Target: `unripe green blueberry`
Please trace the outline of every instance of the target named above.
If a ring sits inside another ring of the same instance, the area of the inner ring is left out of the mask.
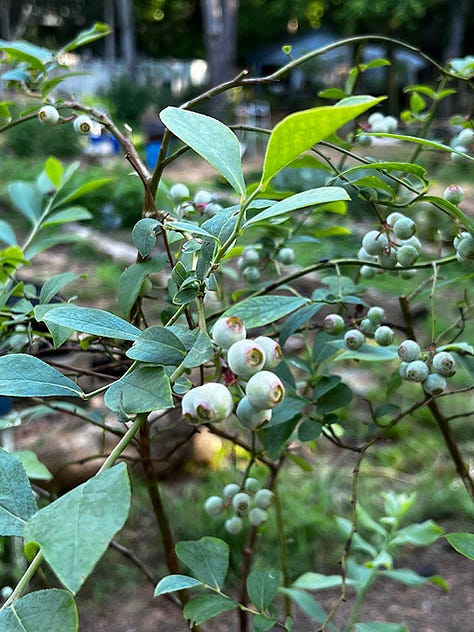
[[[388,131],[388,127],[385,122],[385,116],[383,119],[375,121],[375,122],[371,124],[371,131],[375,132],[376,133],[387,133]]]
[[[240,486],[238,484],[234,483],[230,483],[224,487],[223,492],[224,498],[228,501],[232,499],[240,490]]]
[[[250,267],[246,267],[243,271],[243,274],[244,278],[248,283],[253,284],[257,283],[260,280],[261,274],[258,268],[253,266],[248,266]]]
[[[443,194],[444,199],[449,202],[453,204],[458,205],[462,200],[464,196],[464,190],[459,185],[455,184],[450,184],[445,190]]]
[[[375,268],[371,266],[363,265],[360,269],[360,274],[362,278],[367,279],[371,279],[375,276],[376,272]]]
[[[396,132],[398,126],[398,122],[396,118],[392,116],[386,116],[384,120],[386,128],[388,133],[392,133]]]
[[[185,184],[181,183],[176,183],[171,186],[170,190],[170,194],[173,199],[178,202],[190,198],[190,193],[189,189]]]
[[[453,147],[453,149],[457,150],[455,152],[451,152],[450,157],[453,162],[458,164],[463,163],[465,162],[466,158],[462,154],[467,154],[468,150],[466,146],[459,144]],[[457,152],[461,152],[461,154],[457,153]]]
[[[328,333],[332,335],[336,335],[342,332],[345,327],[345,323],[343,317],[336,313],[331,313],[326,316],[323,321],[322,326],[323,330]]]
[[[226,520],[225,524],[225,528],[230,535],[235,535],[241,532],[243,526],[243,522],[241,518],[237,516],[234,516]]]
[[[245,263],[247,267],[250,266],[256,266],[260,261],[260,255],[257,249],[252,247],[248,247],[243,250],[242,254],[242,258]]]
[[[258,507],[255,507],[250,510],[249,515],[249,521],[252,526],[258,527],[267,522],[268,518],[268,514],[265,510]]]
[[[225,502],[221,497],[215,496],[211,496],[205,501],[204,508],[206,512],[211,516],[216,516],[222,513],[225,507]]]
[[[357,253],[357,258],[360,260],[368,262],[375,262],[378,260],[377,259],[376,255],[371,255],[368,253],[366,251],[362,246]]]
[[[417,275],[417,271],[414,269],[406,269],[402,268],[399,272],[401,278],[406,279],[410,279]]]
[[[397,262],[397,251],[392,247],[387,249],[383,252],[379,254],[377,258],[378,262],[382,267],[387,269],[395,267]]]
[[[430,373],[427,377],[423,382],[423,388],[427,394],[432,395],[437,395],[441,393],[445,390],[446,386],[446,382],[445,378],[441,375],[437,373]]]
[[[398,355],[402,361],[407,362],[411,362],[420,358],[421,350],[418,344],[413,340],[407,339],[400,344],[398,348]]]
[[[373,334],[377,326],[377,325],[373,323],[370,319],[366,317],[361,320],[359,324],[360,330],[365,334],[369,335]]]
[[[368,122],[370,126],[377,122],[383,121],[385,117],[381,112],[372,112],[368,117],[367,122]]]
[[[251,493],[251,494],[255,494],[261,487],[261,483],[257,479],[250,477],[246,479],[245,480],[243,486],[245,490]]]
[[[473,130],[469,128],[465,128],[458,134],[457,139],[458,143],[467,147],[469,145],[474,142],[474,130]]]
[[[375,325],[380,325],[384,321],[385,317],[385,312],[383,308],[379,306],[373,306],[368,309],[367,316]]]
[[[433,356],[432,363],[433,370],[437,373],[445,377],[452,377],[456,372],[456,363],[455,359],[451,353],[444,351],[442,351],[437,353]]]
[[[365,340],[365,336],[360,330],[356,329],[350,329],[345,333],[344,338],[344,342],[346,347],[350,350],[356,350],[360,348],[364,344]]]
[[[247,516],[250,510],[252,502],[250,495],[244,492],[238,492],[232,499],[232,506],[234,510],[240,517]]]
[[[212,193],[209,192],[205,190],[198,190],[194,195],[193,199],[193,203],[196,205],[200,206],[204,206],[211,202],[212,198]]]
[[[227,355],[227,362],[229,367],[232,372],[242,378],[247,379],[263,368],[265,361],[265,353],[262,347],[253,341],[248,339],[236,341],[228,350]]]
[[[453,240],[453,245],[456,250],[458,246],[462,239],[466,238],[464,237],[469,237],[470,233],[466,231],[462,231],[456,235]]]
[[[233,344],[238,341],[246,338],[246,330],[243,321],[236,316],[232,316],[228,317],[224,317],[217,320],[212,329],[211,335],[214,342],[223,349],[228,349]]]
[[[474,260],[474,237],[470,235],[461,239],[458,244],[456,251],[462,261],[467,261]]]
[[[411,218],[403,217],[398,219],[395,223],[393,227],[393,231],[396,237],[400,239],[408,239],[414,235],[416,231],[416,224]]]
[[[277,341],[270,337],[266,336],[259,336],[253,341],[256,343],[264,350],[265,356],[265,361],[263,369],[270,370],[276,367],[280,363],[283,358],[283,353],[280,345]]]
[[[372,144],[372,140],[370,136],[366,134],[359,134],[356,138],[356,140],[361,147],[366,147],[371,145]]]
[[[399,212],[391,212],[386,219],[386,223],[393,228],[395,223],[400,219],[406,216]]]
[[[418,255],[420,255],[422,250],[422,244],[420,240],[415,236],[413,236],[408,239],[404,240],[400,240],[399,245],[399,247],[408,246],[410,246],[414,248],[418,253]]]
[[[406,371],[408,366],[409,362],[402,361],[399,367],[399,373],[401,378],[403,379],[407,379]]]
[[[76,132],[83,135],[87,135],[91,132],[93,125],[92,121],[89,116],[85,115],[79,115],[74,121],[73,125]]]
[[[233,400],[230,392],[225,385],[213,382],[209,382],[203,385],[193,388],[184,395],[182,402],[182,411],[183,415],[189,422],[194,424],[205,423],[216,423],[225,419],[232,413],[233,407]]]
[[[283,384],[278,376],[272,372],[264,370],[253,375],[249,380],[246,386],[246,395],[251,405],[258,409],[263,410],[274,408],[284,399],[285,391]]]
[[[275,497],[274,493],[268,489],[264,488],[257,491],[254,498],[254,504],[258,507],[262,509],[267,509],[274,503]]]
[[[223,210],[223,209],[222,205],[216,202],[210,202],[205,208],[205,213],[210,216],[214,216],[215,215],[219,212]]]
[[[295,259],[295,254],[293,249],[288,247],[284,247],[279,250],[276,256],[281,263],[285,265],[290,265],[294,263]]]
[[[429,370],[426,364],[421,360],[415,360],[410,362],[406,368],[406,378],[410,381],[419,382],[423,382],[428,376]]]
[[[38,114],[38,118],[40,122],[47,126],[53,126],[57,124],[59,120],[60,116],[58,110],[53,106],[49,105],[45,105],[39,110]]]
[[[405,268],[409,268],[413,266],[418,258],[419,254],[413,246],[409,245],[402,245],[397,251],[397,261],[401,266]]]
[[[245,395],[239,402],[236,409],[236,415],[240,423],[246,428],[252,430],[262,427],[269,422],[272,416],[272,409],[263,409],[265,410],[258,409],[251,405],[247,397]]]
[[[372,230],[365,234],[362,240],[362,248],[370,255],[377,255],[383,252],[387,248],[388,244],[387,238],[384,233],[382,233],[376,230]]]
[[[382,326],[378,326],[374,333],[374,339],[377,344],[381,346],[388,346],[392,343],[394,334],[393,330],[389,327],[385,325],[380,325]]]

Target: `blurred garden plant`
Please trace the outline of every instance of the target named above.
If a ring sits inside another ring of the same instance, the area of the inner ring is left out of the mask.
[[[38,632],[77,632],[78,617],[74,598],[129,515],[131,490],[124,451],[133,447],[142,466],[169,573],[156,584],[155,596],[170,595],[195,631],[221,612],[235,612],[236,630],[293,629],[294,608],[301,607],[320,630],[337,630],[334,620],[351,587],[356,591],[352,610],[341,631],[394,632],[407,629],[403,623],[359,621],[360,605],[375,579],[395,580],[414,587],[428,581],[444,584],[440,577],[423,578],[409,569],[394,568],[394,557],[404,544],[426,546],[443,536],[462,554],[473,558],[473,533],[445,533],[432,521],[408,524],[413,495],[385,492],[382,516],[375,518],[360,504],[359,475],[367,455],[396,425],[408,422],[417,410],[427,409],[440,430],[453,464],[473,501],[474,484],[449,415],[454,401],[458,418],[472,414],[474,362],[470,287],[474,271],[474,222],[462,209],[463,191],[456,183],[439,195],[416,157],[426,149],[472,165],[473,119],[458,114],[456,138],[449,146],[426,139],[440,102],[462,83],[471,88],[474,69],[443,67],[425,56],[442,77],[439,89],[411,85],[410,111],[403,118],[419,129],[417,136],[397,132],[398,121],[378,112],[385,98],[357,94],[358,76],[387,60],[353,68],[343,90],[325,92],[331,104],[290,114],[270,130],[252,130],[269,136],[258,181],[247,183],[242,169],[241,148],[236,133],[218,120],[194,111],[194,107],[227,90],[274,81],[322,52],[313,51],[266,77],[252,78],[244,73],[180,107],[167,107],[159,113],[166,130],[156,168],[149,174],[125,128],[117,126],[107,115],[55,92],[69,72],[61,63],[63,54],[109,33],[99,23],[56,52],[23,42],[0,42],[5,84],[37,101],[37,107],[13,116],[9,101],[0,104],[2,134],[30,120],[53,129],[66,125],[85,136],[98,123],[114,135],[143,187],[143,203],[130,236],[137,251],[136,262],[122,272],[118,287],[119,314],[56,298],[77,275],[67,272],[52,276],[38,288],[17,279],[23,265],[35,269],[36,254],[77,237],[63,226],[92,217],[76,200],[105,183],[102,179],[73,186],[77,163],[66,165],[50,156],[34,182],[15,180],[8,187],[12,210],[30,224],[25,238],[19,238],[10,222],[1,219],[0,316],[0,395],[76,411],[69,399],[84,403],[103,397],[104,414],[100,420],[84,406],[79,414],[118,439],[95,477],[57,498],[38,500],[19,455],[0,449],[0,535],[22,538],[28,566],[0,609],[0,628],[6,632],[33,628]],[[149,414],[156,410],[187,420],[190,438],[204,427],[246,455],[244,468],[235,470],[235,480],[207,500],[201,510],[224,525],[226,539],[209,536],[176,543],[150,453],[150,433],[165,417]],[[279,479],[285,468],[297,465],[314,477],[308,453],[316,446],[338,448],[355,465],[349,497],[352,512],[336,520],[342,537],[340,575],[325,575],[313,567],[291,582]],[[185,182],[168,189],[163,182],[167,167],[186,151],[193,151],[213,167],[229,186],[231,203],[222,206],[208,191],[190,192]],[[105,353],[122,371],[94,392],[83,392],[74,374],[67,377],[54,366],[54,352],[66,347]],[[356,363],[372,372],[375,384],[382,372],[386,388],[377,390],[366,405],[368,423],[353,440],[345,427],[356,396],[341,370]],[[349,232],[340,221],[354,202],[365,208],[360,243],[351,257],[321,258],[325,240]],[[414,148],[407,162],[376,160],[360,154],[376,137],[391,138]],[[265,524],[274,513],[278,527],[279,568],[262,568],[254,563],[259,537],[266,538]],[[272,187],[272,180],[286,167],[314,170],[317,186],[282,193]],[[417,235],[417,207],[423,201],[438,215],[439,229],[436,244]],[[230,541],[244,534],[238,594],[226,586]],[[28,592],[29,584],[43,563],[49,567],[63,587]],[[311,593],[327,587],[340,587],[340,596],[326,612]],[[414,312],[420,295],[430,309],[429,325],[415,327]],[[397,298],[404,319],[399,324],[384,307]],[[392,294],[380,281],[392,276],[401,279],[399,294]],[[438,326],[438,310],[452,304],[449,327]],[[367,291],[373,283],[381,296],[375,302]]]

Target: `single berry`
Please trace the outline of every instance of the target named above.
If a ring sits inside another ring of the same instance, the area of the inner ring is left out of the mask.
[[[387,133],[388,131],[388,126],[387,126],[385,121],[385,117],[382,119],[378,120],[371,124],[371,131],[375,132],[376,133]]]
[[[249,521],[252,526],[258,527],[265,523],[268,519],[268,515],[265,510],[258,507],[255,507],[250,510],[249,515]]]
[[[386,219],[386,223],[393,228],[394,225],[398,219],[405,217],[402,213],[398,212],[391,212]]]
[[[367,316],[375,325],[380,325],[384,321],[385,317],[385,312],[383,308],[378,306],[373,306],[368,309]]]
[[[283,384],[278,376],[272,372],[264,370],[253,375],[249,380],[246,386],[246,395],[251,405],[258,409],[263,410],[274,408],[284,399],[285,391]]]
[[[225,385],[219,383],[209,382],[203,385],[193,388],[184,395],[182,402],[182,414],[189,422],[194,424],[205,423],[216,423],[225,419],[232,413],[233,407],[233,400],[230,392]]]
[[[93,124],[89,116],[85,115],[79,115],[74,121],[73,125],[76,132],[83,135],[87,135],[91,132]]]
[[[243,527],[243,523],[242,519],[237,516],[233,516],[233,517],[226,520],[225,524],[225,528],[230,535],[235,535],[241,532]]]
[[[461,130],[457,137],[457,141],[458,143],[467,147],[469,145],[474,142],[474,130],[473,130],[469,128],[464,128],[466,129]]]
[[[360,348],[364,344],[365,340],[365,336],[360,330],[356,329],[351,329],[346,332],[344,336],[344,342],[346,347],[350,350],[356,350]]]
[[[376,262],[377,260],[376,255],[371,255],[365,251],[365,249],[361,247],[358,252],[356,257],[360,260],[368,262]]]
[[[53,106],[49,105],[45,105],[39,110],[38,114],[38,118],[40,122],[47,126],[53,126],[57,124],[59,120],[60,116],[58,110]]]
[[[405,268],[409,268],[413,266],[418,258],[419,254],[413,246],[409,245],[403,245],[398,249],[397,254],[397,261],[401,266]]]
[[[401,378],[403,379],[407,379],[406,371],[408,366],[409,362],[402,361],[399,367],[399,373]]]
[[[464,238],[469,237],[470,233],[466,231],[461,231],[454,237],[453,241],[453,245],[456,250],[459,244]]]
[[[244,492],[238,492],[232,499],[232,506],[235,512],[240,516],[247,516],[250,510],[251,505],[252,501],[250,495]]]
[[[261,274],[258,268],[253,266],[249,266],[244,269],[243,272],[244,279],[250,284],[254,284],[258,282],[260,280]]]
[[[240,491],[240,487],[238,484],[234,483],[230,483],[224,487],[223,492],[224,498],[228,501]]]
[[[206,512],[211,516],[216,516],[222,513],[225,507],[225,502],[221,497],[215,496],[211,496],[205,501],[204,508]]]
[[[464,196],[464,191],[459,185],[455,184],[450,184],[445,190],[443,194],[444,199],[449,202],[453,204],[458,205],[462,200]]]
[[[211,333],[213,341],[219,346],[224,349],[228,349],[233,344],[238,341],[246,338],[246,330],[243,321],[239,318],[235,316],[228,317],[224,317],[218,320],[214,325]]]
[[[426,364],[421,360],[415,360],[410,362],[406,368],[406,378],[411,381],[418,382],[423,382],[428,376],[429,370]]]
[[[205,190],[198,190],[194,195],[193,199],[193,203],[198,206],[204,207],[210,202],[211,202],[213,195],[209,192]]]
[[[372,144],[372,140],[370,136],[366,134],[359,134],[356,138],[356,140],[361,147],[366,147],[371,145]]]
[[[360,329],[364,334],[369,335],[373,334],[377,326],[373,321],[366,317],[361,320],[359,324]]]
[[[410,218],[404,216],[398,219],[395,223],[393,227],[393,231],[395,236],[400,239],[408,239],[414,235],[416,231],[416,225],[414,221]]]
[[[446,382],[445,378],[441,375],[437,373],[431,373],[426,378],[423,383],[423,388],[427,394],[432,395],[437,395],[441,393],[445,390],[446,386]]]
[[[336,335],[340,333],[344,330],[345,326],[344,319],[340,315],[335,313],[331,313],[326,316],[323,321],[322,326],[323,330],[328,333],[332,335]]]
[[[284,247],[279,250],[276,257],[282,264],[286,265],[290,265],[294,263],[295,259],[295,254],[293,249],[288,247]]]
[[[262,509],[268,509],[273,503],[275,499],[274,493],[268,489],[264,488],[257,491],[254,498],[254,502],[256,506]]]
[[[388,346],[392,343],[394,335],[393,331],[390,327],[383,325],[378,326],[374,333],[374,339],[377,344],[381,346]]]
[[[388,133],[392,133],[396,132],[398,126],[398,122],[396,118],[392,116],[386,116],[384,120],[386,128]]]
[[[360,274],[362,278],[367,279],[371,279],[375,276],[376,272],[375,268],[371,266],[363,265],[360,269]]]
[[[432,366],[435,372],[445,377],[452,377],[456,372],[456,363],[454,358],[452,354],[448,352],[443,351],[436,353],[433,357],[432,362]]]
[[[410,279],[417,275],[417,271],[414,269],[405,269],[401,268],[399,272],[401,278],[406,279]]]
[[[222,205],[216,202],[210,202],[205,208],[205,213],[211,217],[223,210],[223,209]]]
[[[260,257],[259,253],[257,249],[252,247],[248,247],[243,250],[242,254],[242,258],[246,266],[256,266],[260,261]]]
[[[257,479],[249,477],[244,482],[243,486],[245,490],[253,494],[254,494],[261,488],[261,484]]]
[[[402,361],[407,362],[411,362],[420,358],[421,350],[418,344],[414,341],[409,339],[404,341],[399,345],[398,350],[398,355]]]
[[[418,255],[420,255],[422,250],[422,244],[420,240],[415,236],[413,236],[408,239],[404,240],[400,240],[399,245],[399,247],[408,246],[410,246],[414,248],[418,253]]]
[[[175,201],[180,202],[186,199],[190,199],[190,192],[188,188],[185,184],[181,183],[176,183],[171,186],[170,191],[171,196]]]
[[[384,233],[382,233],[376,230],[372,230],[365,234],[362,240],[362,248],[370,255],[377,255],[383,252],[388,246],[388,242],[387,238]]]
[[[385,117],[381,112],[374,112],[369,115],[367,122],[370,124],[368,125],[372,125],[377,122],[383,121]]]
[[[256,343],[264,350],[265,356],[265,361],[263,369],[270,370],[276,367],[280,363],[283,358],[283,353],[280,345],[277,341],[270,337],[266,336],[259,336],[253,341]]]
[[[474,238],[470,234],[466,237],[463,237],[459,242],[456,251],[458,256],[461,261],[467,261],[474,260]]]
[[[242,378],[246,379],[262,369],[265,363],[265,353],[262,347],[253,341],[248,339],[236,341],[228,350],[227,355],[227,362],[229,367],[232,372]]]
[[[391,247],[378,255],[377,259],[379,264],[386,269],[395,268],[397,261],[397,252],[395,248]]]
[[[259,428],[269,422],[272,416],[272,409],[258,409],[253,406],[250,403],[247,397],[245,396],[239,402],[236,409],[236,415],[240,423],[246,428],[252,430]]]

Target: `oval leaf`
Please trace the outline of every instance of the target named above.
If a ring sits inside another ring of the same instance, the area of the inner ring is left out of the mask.
[[[190,568],[194,575],[205,584],[209,586],[217,589],[221,587],[227,574],[229,559],[229,547],[226,542],[214,537],[206,536],[197,541],[186,541],[178,542],[176,546],[176,553],[179,559]]]
[[[153,326],[144,330],[136,340],[127,352],[128,357],[135,360],[152,363],[160,365],[171,365],[176,366],[182,361],[186,353],[186,348],[180,339],[167,328],[160,326]]]
[[[250,599],[258,610],[261,612],[265,611],[272,601],[277,592],[280,582],[278,574],[264,569],[253,569],[249,575],[247,581],[247,589]]]
[[[154,597],[167,593],[190,588],[202,585],[202,582],[191,577],[183,575],[175,574],[163,578],[157,585],[154,592]]]
[[[308,303],[306,298],[291,296],[282,296],[273,295],[249,298],[230,308],[225,312],[224,316],[237,316],[245,321],[246,328],[259,327],[274,322],[284,317]]]
[[[83,392],[77,384],[38,358],[25,354],[11,354],[0,358],[0,395],[7,395],[15,397],[25,397],[82,396]]]
[[[174,407],[169,379],[163,367],[142,366],[132,372],[125,375],[119,380],[110,386],[105,395],[105,403],[108,408],[116,412],[128,414],[141,413]]]
[[[447,540],[454,549],[469,559],[474,560],[474,534],[470,533],[460,532],[454,532],[446,535]]]
[[[11,454],[0,448],[0,535],[5,536],[22,536],[25,523],[30,517],[36,513],[37,509],[35,498],[22,463],[18,456]]]
[[[71,594],[65,590],[55,589],[50,589],[32,592],[17,600],[10,606],[4,610],[0,611],[0,629],[4,632],[23,632],[27,631],[44,632],[78,632],[78,615],[75,602]]]
[[[237,608],[239,604],[222,594],[206,594],[194,598],[187,602],[183,610],[184,617],[189,620],[192,626],[199,625],[219,614]]]

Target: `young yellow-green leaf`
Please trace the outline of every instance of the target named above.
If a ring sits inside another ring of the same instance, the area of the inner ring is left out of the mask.
[[[72,595],[68,591],[59,589],[50,589],[32,592],[22,597],[0,612],[0,631],[5,632],[78,632],[78,615],[76,605]]]
[[[30,450],[21,450],[14,453],[21,461],[24,468],[29,479],[42,480],[48,481],[52,479],[52,475],[45,465],[39,461],[37,455]]]
[[[54,157],[49,157],[46,162],[45,167],[45,171],[48,177],[56,189],[60,187],[64,170],[62,163]]]
[[[294,159],[317,143],[334,133],[341,127],[383,100],[385,97],[375,98],[368,96],[361,96],[345,100],[338,104],[330,106],[322,106],[294,113],[286,117],[276,125],[270,136],[266,152],[261,184],[264,190],[271,179]]]
[[[38,544],[46,560],[63,585],[73,593],[77,592],[102,556],[116,532],[121,529],[127,519],[130,507],[130,485],[127,470],[123,462],[95,476],[62,496],[33,515],[24,528],[25,546],[32,543]]]
[[[23,465],[20,459],[17,455],[11,454],[0,448],[0,536],[22,536],[25,523],[30,517],[36,513],[37,509],[36,501]]]
[[[70,42],[63,47],[60,52],[65,52],[73,50],[81,46],[83,46],[103,37],[111,33],[111,29],[108,25],[101,23],[96,23],[90,28],[81,32]]]
[[[160,117],[165,126],[175,135],[214,167],[229,183],[232,187],[241,197],[245,197],[245,183],[242,170],[239,139],[226,125],[217,120],[202,114],[174,107],[167,107],[160,113]]]

